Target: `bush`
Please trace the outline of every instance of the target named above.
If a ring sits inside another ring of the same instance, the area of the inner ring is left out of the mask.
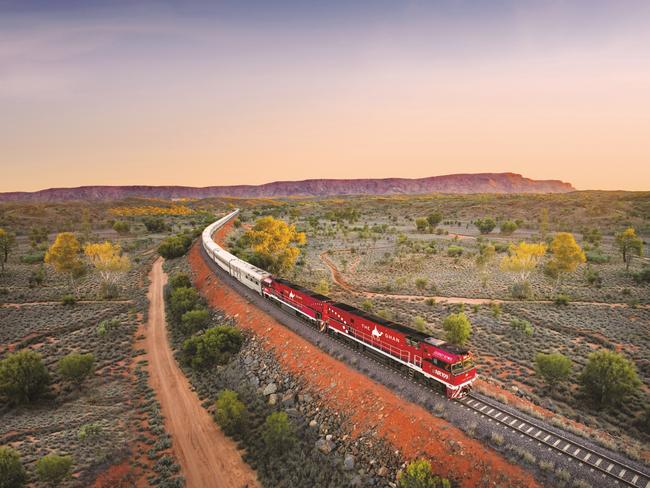
[[[634,278],[636,282],[641,283],[650,283],[650,267],[645,267],[639,272],[634,274]]]
[[[159,233],[169,231],[171,231],[171,226],[168,225],[162,218],[158,217],[151,217],[143,219],[143,223],[148,232],[155,233]]]
[[[200,302],[200,297],[196,290],[190,287],[181,287],[173,290],[169,297],[169,302],[170,314],[174,320],[178,321],[186,312],[196,309]]]
[[[585,278],[588,284],[592,286],[596,286],[597,288],[601,287],[603,282],[602,278],[597,270],[587,269],[585,272]]]
[[[192,288],[193,286],[192,282],[190,278],[187,274],[183,273],[177,273],[173,275],[169,281],[169,285],[173,291],[178,288]]]
[[[120,287],[115,283],[102,283],[100,290],[100,295],[103,299],[110,300],[114,300],[119,298],[120,292]]]
[[[535,358],[535,369],[540,376],[542,376],[548,385],[552,386],[559,382],[564,381],[568,378],[572,367],[572,361],[567,357],[559,353],[543,354],[545,353],[538,353]]]
[[[116,221],[113,225],[112,227],[117,233],[122,234],[128,234],[130,231],[130,225],[128,222],[124,221]]]
[[[585,253],[586,258],[587,262],[597,264],[604,264],[610,262],[610,257],[606,255],[603,255],[600,251],[596,250],[594,251],[590,251]]]
[[[18,352],[8,354],[4,359],[0,361],[0,396],[6,397],[9,402],[16,404],[30,403],[39,398],[46,390],[49,384],[49,375],[45,367],[42,362],[41,355],[33,351],[27,350],[23,350]]]
[[[321,279],[314,289],[316,292],[322,295],[328,295],[330,292],[329,284],[327,280],[325,279]]]
[[[413,320],[413,327],[417,330],[421,332],[424,332],[426,328],[426,322],[424,318],[420,316],[416,316]]]
[[[584,392],[590,398],[599,406],[619,404],[629,395],[634,392],[641,383],[638,378],[635,365],[621,354],[611,351],[604,350],[591,353],[588,357],[588,361],[580,377],[580,381]]]
[[[231,390],[222,390],[219,394],[215,404],[215,418],[217,422],[223,429],[226,434],[231,435],[242,430],[245,426],[248,415],[245,404],[238,398],[238,394]]]
[[[478,229],[481,234],[488,234],[493,231],[496,226],[496,222],[491,218],[486,218],[482,219],[478,219],[473,223]]]
[[[31,272],[28,281],[30,289],[36,286],[41,286],[45,278],[45,268],[41,265],[38,269]]]
[[[58,367],[59,372],[64,379],[73,383],[78,386],[94,371],[94,355],[90,353],[85,354],[75,353],[71,353],[59,360]]]
[[[447,249],[447,253],[449,257],[458,257],[462,256],[463,252],[463,248],[460,246],[454,245],[450,245]]]
[[[119,320],[115,319],[109,319],[101,321],[97,328],[97,332],[100,337],[103,337],[113,332],[119,328],[120,324]]]
[[[533,332],[533,328],[529,321],[523,319],[515,318],[512,319],[510,324],[512,329],[517,332],[521,333],[528,336],[531,336]]]
[[[70,294],[66,294],[61,297],[61,303],[66,306],[71,306],[76,304],[76,300],[75,296]]]
[[[45,253],[44,251],[38,251],[40,252],[36,252],[22,256],[21,255],[20,261],[25,264],[33,264],[44,263]]]
[[[71,456],[62,456],[55,454],[48,454],[37,461],[36,470],[39,480],[55,486],[59,484],[65,479],[70,476],[72,468],[73,461]]]
[[[178,235],[166,238],[160,245],[158,249],[159,254],[166,259],[170,259],[177,258],[184,255],[189,249],[192,243],[192,238],[185,234],[180,234]]]
[[[472,327],[470,322],[465,313],[461,312],[455,314],[451,314],[444,319],[443,324],[443,328],[447,333],[446,339],[450,342],[461,345],[466,342],[472,332]]]
[[[27,479],[25,470],[21,463],[19,453],[15,450],[9,447],[2,446],[0,449],[0,488],[21,488],[25,483]]]
[[[181,322],[183,329],[186,333],[191,335],[204,329],[207,327],[210,321],[210,316],[208,310],[204,309],[194,309],[183,314],[181,318]]]
[[[417,459],[409,463],[404,470],[398,477],[398,486],[401,488],[451,488],[452,485],[448,479],[442,478],[433,474],[430,462],[424,459]]]
[[[83,442],[90,441],[99,438],[102,434],[103,430],[100,424],[96,423],[89,423],[81,426],[78,432],[78,439]]]
[[[514,283],[511,287],[511,294],[513,298],[518,299],[529,299],[532,295],[532,290],[530,284],[526,281],[522,281],[524,282]]]
[[[515,222],[508,220],[509,221],[504,221],[500,226],[500,230],[501,234],[506,235],[508,236],[513,234],[518,228],[518,226]]]
[[[564,294],[558,294],[554,300],[554,303],[559,306],[563,306],[568,305],[570,301],[570,297],[568,295]]]
[[[243,336],[240,330],[234,327],[222,325],[210,328],[199,335],[191,337],[185,340],[183,344],[183,350],[185,361],[195,369],[199,369],[208,368],[218,364],[226,364],[234,353],[235,354],[239,351],[244,340]]]
[[[275,412],[267,416],[263,429],[262,437],[268,449],[275,453],[281,453],[293,445],[295,441],[295,437],[294,428],[285,412]]]
[[[366,299],[361,303],[361,307],[364,311],[369,312],[371,312],[373,309],[373,303],[370,299]]]

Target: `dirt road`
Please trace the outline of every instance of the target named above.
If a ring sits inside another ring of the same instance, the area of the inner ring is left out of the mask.
[[[149,362],[150,383],[160,402],[165,421],[165,426],[173,440],[173,449],[181,466],[182,474],[186,479],[188,488],[208,487],[213,488],[224,488],[259,487],[255,473],[242,459],[235,443],[224,435],[201,404],[197,396],[191,391],[189,382],[176,363],[167,337],[163,293],[163,288],[168,278],[162,268],[163,259],[159,258],[154,264],[149,276],[151,282],[148,295],[149,301],[149,316],[146,331],[145,347]]]

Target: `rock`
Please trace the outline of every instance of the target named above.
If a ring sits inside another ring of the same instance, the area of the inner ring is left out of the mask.
[[[317,428],[318,426],[318,424],[316,420],[311,420],[309,423],[309,427],[312,428]]]
[[[378,475],[382,477],[385,477],[388,473],[389,472],[387,467],[385,466],[381,466],[377,472]]]
[[[328,434],[327,436],[326,434],[326,439],[327,441],[331,441],[333,437],[332,434]]]
[[[260,382],[258,377],[256,376],[252,376],[249,381],[254,388],[260,387],[259,386]]]
[[[290,392],[282,396],[282,404],[286,406],[293,406],[295,401],[294,398],[294,393]]]
[[[346,454],[344,460],[343,465],[343,469],[347,471],[350,471],[354,469],[355,465],[355,457],[350,454]]]
[[[268,401],[269,405],[276,405],[278,399],[278,395],[274,393],[273,393],[269,395],[269,399]]]
[[[363,485],[363,481],[361,476],[359,475],[355,475],[350,482],[351,486],[361,486]]]
[[[288,408],[284,411],[288,414],[287,415],[293,418],[300,418],[301,416],[300,412],[296,409],[294,408]]]
[[[334,449],[335,448],[335,444],[333,441],[325,439],[320,439],[315,443],[315,447],[322,452],[322,453],[327,454],[331,453]]]
[[[244,359],[244,364],[249,365],[253,362],[254,358],[251,356],[245,356]]]
[[[277,391],[277,385],[274,383],[270,383],[264,388],[263,393],[266,396],[273,394]]]

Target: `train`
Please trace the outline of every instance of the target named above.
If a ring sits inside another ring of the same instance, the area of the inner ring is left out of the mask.
[[[358,309],[348,304],[340,302],[274,275],[235,256],[219,246],[212,238],[214,232],[240,214],[238,208],[205,228],[202,234],[202,245],[208,257],[229,275],[264,298],[280,306],[323,332],[345,340],[359,349],[377,355],[399,367],[412,376],[445,389],[448,399],[458,399],[467,395],[478,376],[472,353],[466,348],[449,343],[400,324]]]

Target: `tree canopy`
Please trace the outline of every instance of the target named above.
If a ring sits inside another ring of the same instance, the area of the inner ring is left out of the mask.
[[[547,265],[558,277],[565,273],[569,273],[574,272],[579,264],[586,262],[586,258],[585,254],[574,238],[573,234],[565,232],[561,232],[556,234],[551,244],[550,249],[552,253],[552,258]]]
[[[602,406],[618,404],[634,391],[640,384],[634,363],[629,360],[619,353],[607,350],[592,352],[588,357],[588,361],[580,377],[583,390],[597,405]]]
[[[643,241],[638,237],[634,228],[629,227],[623,231],[616,234],[615,239],[620,251],[627,270],[628,271],[634,255],[641,256],[643,255]]]
[[[63,378],[73,383],[78,386],[94,371],[94,355],[91,353],[84,354],[76,353],[70,353],[59,360],[58,366],[59,372]]]
[[[450,342],[461,345],[465,343],[472,333],[472,327],[470,322],[465,313],[461,312],[455,314],[451,314],[444,319],[443,324],[443,329],[447,332],[446,339]]]
[[[496,223],[494,219],[488,217],[488,218],[477,219],[474,224],[479,230],[480,234],[488,234],[493,231],[496,226]]]
[[[282,412],[272,412],[266,419],[262,434],[263,439],[267,447],[275,453],[280,453],[285,450],[293,444],[295,440],[294,428],[289,419],[286,413]]]
[[[238,394],[234,391],[225,389],[220,392],[215,403],[215,418],[217,422],[224,430],[227,434],[231,434],[243,428],[246,422],[248,414],[245,404],[239,399]]]
[[[10,403],[19,404],[32,402],[39,398],[46,390],[49,384],[49,375],[39,353],[29,350],[22,350],[17,352],[8,354],[5,358],[0,361],[0,395],[7,398]]]
[[[282,220],[269,216],[265,216],[258,219],[252,228],[245,232],[241,238],[241,244],[252,251],[251,262],[274,273],[282,273],[292,269],[300,253],[298,246],[306,243],[306,235],[302,232],[298,232],[293,224],[288,224]]]
[[[559,353],[552,353],[548,354],[542,353],[538,353],[535,358],[535,369],[539,375],[543,377],[547,384],[551,386],[559,382],[567,379],[571,371],[572,365],[572,361],[567,357]]]
[[[528,243],[523,241],[516,245],[511,245],[509,249],[509,255],[503,257],[500,264],[500,268],[504,271],[515,273],[518,277],[520,281],[525,281],[537,265],[546,252],[547,246],[543,243]]]
[[[84,248],[84,252],[94,266],[98,271],[103,281],[110,284],[116,283],[121,275],[129,271],[131,266],[128,256],[121,253],[121,248],[119,244],[114,244],[109,241],[100,243],[87,244]]]
[[[193,369],[202,369],[211,367],[219,364],[223,364],[227,363],[231,356],[239,351],[244,340],[244,338],[240,330],[235,327],[224,325],[209,328],[199,335],[193,336],[185,340],[183,344],[183,351],[186,361]]]
[[[502,222],[500,226],[500,233],[504,235],[512,235],[518,228],[518,224],[512,221],[508,220],[503,222]]]
[[[56,486],[71,475],[73,460],[71,456],[63,456],[55,454],[49,454],[39,459],[36,465],[36,471],[39,479],[44,482]]]
[[[56,271],[62,273],[74,274],[77,269],[82,265],[79,255],[81,248],[79,242],[73,233],[69,232],[58,233],[55,240],[46,253],[45,258],[45,262],[54,266]]]

